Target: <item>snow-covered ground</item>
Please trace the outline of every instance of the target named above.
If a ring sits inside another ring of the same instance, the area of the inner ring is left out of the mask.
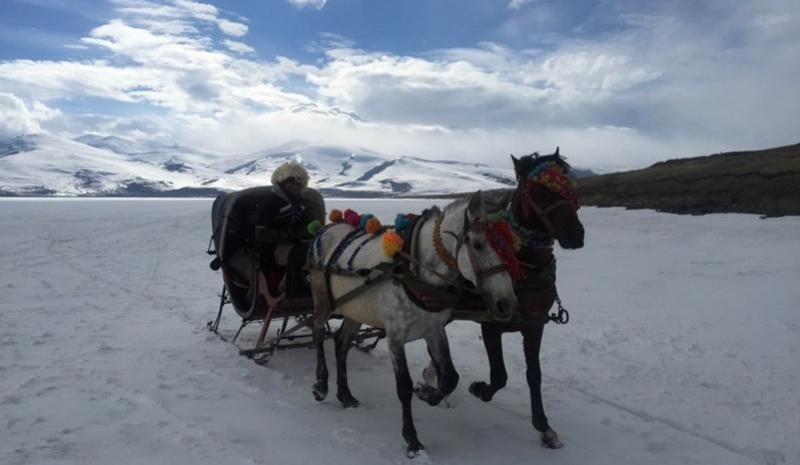
[[[278,352],[265,367],[239,356],[237,348],[205,330],[206,322],[215,316],[222,277],[207,267],[211,200],[10,199],[0,201],[0,418],[0,464],[349,464],[409,463],[400,431],[400,411],[385,343],[368,353],[352,351],[349,364],[351,387],[363,406],[344,411],[332,395],[321,404],[312,400],[315,354],[308,348]],[[416,461],[443,464],[519,463],[600,465],[683,464],[800,464],[800,217],[761,220],[752,215],[677,216],[646,211],[584,208],[579,212],[588,231],[584,250],[557,251],[559,292],[573,319],[567,326],[547,326],[542,356],[545,404],[551,423],[566,445],[555,451],[541,448],[531,424],[519,335],[506,335],[505,343],[510,385],[486,405],[468,394],[467,385],[489,374],[477,324],[459,321],[448,327],[455,363],[463,377],[447,408],[433,408],[415,400],[414,411],[419,437],[428,450]],[[328,207],[350,207],[391,221],[396,212],[419,211],[433,201],[377,201],[329,200]],[[427,360],[422,343],[409,344],[409,363],[417,380]],[[232,335],[239,321],[229,308],[222,319],[222,333]],[[245,346],[257,336],[256,326],[247,328],[239,340]]]

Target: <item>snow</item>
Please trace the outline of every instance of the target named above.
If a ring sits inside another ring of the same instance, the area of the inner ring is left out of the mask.
[[[332,394],[320,404],[311,395],[316,360],[311,349],[282,350],[264,367],[238,355],[238,349],[205,329],[216,313],[222,276],[208,268],[211,199],[0,199],[0,239],[2,306],[0,316],[0,464],[336,464],[363,465],[408,463],[400,430],[400,410],[385,342],[368,353],[352,350],[349,362],[350,384],[362,407],[344,410]],[[572,318],[568,326],[547,325],[542,351],[543,391],[548,418],[566,446],[558,451],[541,448],[531,424],[520,336],[504,336],[510,384],[486,405],[466,392],[471,382],[489,377],[477,324],[457,321],[448,327],[455,364],[462,378],[446,409],[414,401],[416,427],[427,452],[414,462],[441,464],[527,463],[612,465],[669,464],[800,464],[800,216],[762,220],[752,215],[677,216],[653,212],[584,207],[579,211],[587,232],[586,248],[575,251],[557,250],[559,292]],[[332,200],[327,206],[374,213],[387,222],[398,212],[419,211],[435,202],[422,200]],[[408,345],[411,374],[419,381],[427,359],[422,342]],[[230,337],[239,326],[234,311],[226,308],[220,331]],[[258,327],[246,327],[238,343],[245,347],[256,339]],[[327,342],[329,368],[333,371],[331,343]]]
[[[465,185],[484,190],[508,187],[513,184],[514,177],[512,168],[498,169],[484,164],[442,160],[426,160],[409,156],[395,157],[359,148],[315,145],[298,141],[251,153],[228,156],[196,148],[161,143],[145,139],[130,139],[114,136],[85,135],[74,140],[43,132],[0,141],[0,191],[21,195],[98,196],[115,195],[131,186],[135,194],[141,194],[142,183],[152,190],[167,192],[180,189],[214,189],[232,191],[270,183],[270,175],[280,164],[293,159],[303,163],[318,189],[336,189],[362,197],[379,197],[383,195],[398,195],[433,196],[462,191]]]

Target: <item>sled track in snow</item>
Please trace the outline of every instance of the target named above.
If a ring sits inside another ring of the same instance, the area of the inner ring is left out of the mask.
[[[785,455],[780,451],[761,449],[755,449],[747,450],[709,435],[697,432],[679,423],[669,419],[653,415],[643,411],[637,410],[599,396],[581,388],[572,385],[559,379],[544,375],[543,378],[553,382],[564,388],[571,390],[591,399],[636,417],[646,422],[656,422],[689,436],[708,442],[761,465],[774,465],[785,463]]]

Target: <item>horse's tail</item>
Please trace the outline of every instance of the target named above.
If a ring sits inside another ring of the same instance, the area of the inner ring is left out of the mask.
[[[334,301],[330,284],[330,275],[317,268],[309,271],[309,284],[311,291],[314,308],[313,317],[314,326],[318,328],[323,327],[330,318],[334,310]]]

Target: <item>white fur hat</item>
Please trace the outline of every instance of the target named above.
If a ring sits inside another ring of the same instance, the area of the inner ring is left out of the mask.
[[[271,177],[272,186],[278,186],[280,183],[289,178],[294,177],[298,179],[304,189],[307,187],[309,179],[309,175],[303,166],[299,162],[292,160],[280,165],[273,173]]]

